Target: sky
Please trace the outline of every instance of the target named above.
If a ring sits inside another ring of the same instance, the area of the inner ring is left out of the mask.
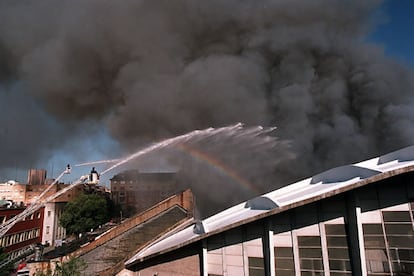
[[[62,115],[65,110],[67,114],[66,106],[60,103],[66,101],[73,101],[73,99],[64,95],[60,98],[48,97],[45,105],[51,104],[48,111],[56,115],[56,118],[48,115],[42,112],[35,112],[39,110],[36,102],[29,102],[29,108],[34,110],[33,114],[40,114],[40,119],[47,121],[46,125],[53,125],[53,128],[64,134],[55,140],[52,139],[52,146],[58,149],[44,155],[43,160],[34,164],[28,159],[26,168],[33,167],[48,169],[48,177],[56,177],[59,173],[65,169],[66,164],[70,163],[73,168],[73,174],[65,176],[62,180],[65,182],[73,182],[81,175],[86,174],[91,168],[90,166],[80,167],[74,167],[75,164],[91,161],[110,159],[121,157],[127,154],[122,150],[118,141],[129,144],[129,152],[134,152],[134,148],[138,150],[138,145],[129,142],[134,136],[134,130],[129,132],[128,127],[124,127],[124,121],[120,120],[117,116],[120,112],[126,119],[132,113],[133,109],[141,108],[143,110],[150,109],[147,107],[158,101],[157,94],[169,101],[168,95],[158,92],[170,88],[174,89],[176,84],[166,76],[175,70],[172,64],[176,61],[171,61],[169,56],[165,57],[161,56],[149,61],[140,56],[136,59],[142,58],[147,65],[156,67],[157,62],[166,68],[162,73],[155,76],[158,79],[152,83],[139,82],[135,83],[132,79],[130,72],[136,71],[144,76],[150,76],[146,79],[152,79],[151,70],[159,70],[152,68],[148,69],[149,72],[135,68],[136,64],[130,63],[121,70],[123,74],[122,78],[123,84],[118,79],[114,85],[115,89],[141,89],[154,90],[154,98],[149,97],[148,102],[144,102],[138,95],[127,95],[126,99],[133,100],[137,102],[143,102],[142,105],[133,106],[121,109],[108,110],[106,106],[108,101],[116,104],[124,99],[120,100],[115,96],[105,94],[106,97],[99,98],[94,95],[85,98],[85,103],[76,103],[79,112],[79,116],[88,118],[82,122],[80,128],[84,130],[80,136],[71,137],[70,123],[76,124],[79,118],[75,116],[66,119],[66,114]],[[246,80],[246,87],[253,91],[260,90],[256,84],[262,81],[261,68],[255,64],[257,58],[249,56],[248,60],[240,60],[232,58],[221,59],[221,55],[211,55],[210,58],[197,59],[186,68],[184,76],[180,76],[180,81],[182,78],[182,84],[186,89],[181,96],[190,98],[191,96],[187,91],[207,89],[210,91],[218,90],[216,94],[213,93],[195,106],[194,110],[189,107],[191,102],[180,102],[179,107],[188,111],[191,117],[199,117],[200,115],[197,110],[202,110],[210,116],[204,125],[204,121],[200,126],[203,126],[210,122],[217,123],[222,123],[233,122],[235,117],[233,114],[241,115],[238,113],[232,113],[231,106],[225,106],[215,113],[209,114],[209,104],[215,107],[221,105],[216,99],[221,91],[236,89],[244,91],[244,80]],[[386,56],[406,65],[414,70],[414,37],[413,33],[414,27],[414,1],[410,0],[390,0],[385,1],[376,15],[376,22],[380,21],[365,39],[369,42],[382,46]],[[174,134],[182,133],[189,130],[194,126],[193,122],[186,122],[186,117],[181,117],[177,110],[169,110],[171,106],[160,106],[161,112],[166,111],[165,117],[168,117],[169,112],[178,116],[177,121],[165,123],[168,119],[156,114],[149,122],[160,122],[161,127],[158,134],[157,124],[148,125],[139,118],[147,118],[144,112],[132,120],[138,124],[139,128],[145,128],[147,132],[157,137],[170,137]],[[42,60],[42,52],[50,49],[57,58],[49,60],[47,64],[52,69],[49,73],[52,79],[56,78],[56,83],[63,82],[58,74],[52,75],[62,69],[57,61],[61,56],[61,51],[64,51],[64,46],[60,45],[60,40],[46,45],[44,48],[36,48],[30,56],[23,59],[23,71],[31,77],[36,76],[38,69],[33,70],[32,66]],[[249,112],[259,115],[253,117],[249,116],[248,112],[243,112],[241,118],[253,123],[261,120],[261,101],[253,101],[249,94],[246,91],[243,95],[244,102],[249,102],[250,106],[240,104],[239,109],[253,108],[254,112]],[[20,168],[13,169],[13,160],[9,160],[9,168],[0,175],[0,182],[10,179],[15,179],[22,182],[26,182],[27,170]],[[142,50],[148,52],[154,51],[182,54],[179,49],[174,37],[166,39],[165,49],[162,41],[160,46],[150,45]],[[27,89],[18,81],[13,84],[11,88],[7,88],[11,101],[19,102],[20,97],[25,98],[17,93],[13,94],[14,90],[22,90]],[[214,45],[201,51],[209,52],[222,51],[226,53],[228,45],[238,44],[230,39],[226,45]],[[107,53],[104,51],[117,51],[116,46],[108,45],[108,47],[100,47],[99,51],[103,51],[103,64],[110,61],[105,60]],[[80,84],[84,83],[89,86],[88,73],[92,69],[85,65],[85,78],[76,79],[76,73],[73,78],[79,81]],[[71,29],[67,30],[69,37],[79,35],[81,38],[89,36],[88,29],[93,27],[85,25],[85,31],[79,31],[80,34],[70,34]],[[224,77],[214,75],[218,68],[235,69],[233,73],[224,74]],[[93,119],[97,117],[102,118],[108,122],[109,127],[107,128],[100,128]],[[162,31],[162,26],[159,26],[157,21],[151,18],[147,19],[145,18],[141,20],[148,20],[153,27]],[[135,42],[127,39],[123,40],[122,34],[118,34],[121,38],[119,43],[123,46]],[[89,57],[92,61],[95,56],[88,52],[79,56],[86,61]],[[108,128],[112,130],[112,134],[118,131],[122,133],[122,137],[111,138]],[[238,85],[230,86],[233,78],[238,80],[242,79],[243,85]],[[285,106],[299,106],[307,104],[305,103],[297,103],[288,101]],[[257,74],[252,76],[245,73],[252,68],[257,69]],[[285,70],[288,77],[290,71],[295,69],[293,62],[290,67],[286,66]],[[90,109],[95,99],[100,108],[99,110]],[[67,19],[68,25],[77,27],[75,22],[71,18]],[[7,127],[0,128],[0,139],[2,134],[7,133]],[[298,141],[304,145],[301,149],[307,150],[309,145],[304,141]],[[65,120],[65,127],[60,127],[59,118],[63,118]],[[226,101],[234,101],[234,95],[229,94]],[[12,39],[18,36],[20,33],[8,33]],[[144,29],[143,35],[151,41],[151,34],[147,34]],[[293,117],[291,121],[284,124],[289,125],[296,121],[301,121]],[[38,88],[43,89],[42,83],[34,81]],[[80,18],[87,15],[87,10],[84,15],[80,12],[76,14]],[[93,48],[88,40],[83,46]],[[104,170],[108,165],[98,166],[98,170]],[[197,84],[192,83],[187,79],[197,79]],[[54,103],[59,103],[57,110],[53,110]],[[85,106],[89,109],[91,114],[85,114]],[[206,22],[197,22],[201,26],[208,23],[208,19]],[[60,89],[59,84],[49,90]],[[326,128],[321,127],[321,138]],[[207,72],[210,77],[206,77],[207,74],[198,74],[198,72]],[[277,112],[283,111],[283,107],[277,107]],[[180,130],[176,132],[168,132],[173,128]],[[220,114],[222,118],[216,119],[215,114]],[[69,143],[63,141],[65,136],[68,137]],[[339,160],[333,159],[332,163],[338,164]],[[260,36],[255,43],[262,43]],[[377,149],[373,149],[368,153],[372,154]],[[347,161],[352,160],[353,156],[349,156]],[[219,12],[218,19],[224,15]],[[305,73],[300,78],[306,79]],[[77,62],[75,54],[73,63]],[[360,138],[360,135],[355,135],[356,139]],[[294,127],[304,127],[300,124]],[[29,129],[29,135],[37,136],[35,134],[31,134]],[[316,140],[319,134],[314,134]],[[96,40],[100,41],[101,37],[97,37]],[[68,68],[72,64],[68,61]],[[365,137],[362,137],[360,141],[364,141]],[[142,30],[133,30],[138,33]],[[39,31],[40,36],[45,34]],[[138,43],[145,44],[142,40]],[[151,142],[151,140],[144,140],[142,141]],[[179,24],[177,28],[183,28]],[[334,84],[340,86],[340,82]],[[37,96],[43,96],[43,94],[37,94]],[[196,55],[201,53],[190,53]],[[75,46],[73,51],[77,51]],[[261,64],[261,60],[256,62]],[[2,89],[0,81],[0,91]],[[296,93],[300,93],[300,88]],[[146,144],[141,141],[141,145]],[[17,157],[7,157],[12,159]],[[78,89],[75,85],[74,90]],[[16,124],[20,123],[17,119]],[[337,129],[338,133],[342,130]],[[49,136],[53,137],[52,132]],[[322,165],[315,170],[323,167]],[[342,117],[337,120],[343,120]],[[345,123],[348,121],[345,117]],[[327,145],[321,145],[322,148]],[[240,100],[236,97],[236,101]],[[174,100],[170,101],[174,104]],[[365,143],[361,142],[361,146]],[[321,159],[325,158],[321,155]],[[346,136],[346,133],[341,135]],[[281,89],[282,92],[286,90]]]
[[[381,12],[384,22],[378,25],[369,39],[384,46],[385,52],[386,54],[411,67],[414,68],[414,1],[410,0],[388,0],[383,5]]]

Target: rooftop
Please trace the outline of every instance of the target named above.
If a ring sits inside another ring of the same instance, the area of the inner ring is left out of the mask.
[[[337,167],[273,191],[239,204],[214,215],[201,221],[197,221],[189,226],[178,227],[150,244],[125,263],[127,267],[150,258],[155,255],[162,254],[192,243],[234,227],[302,205],[360,187],[379,180],[388,178],[405,172],[414,171],[414,146],[410,146],[369,160],[349,165]]]

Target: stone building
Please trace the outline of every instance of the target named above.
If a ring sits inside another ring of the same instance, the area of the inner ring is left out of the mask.
[[[124,214],[132,215],[134,213],[143,211],[164,199],[181,191],[180,190],[176,176],[176,172],[142,172],[138,170],[128,170],[116,175],[110,179],[111,193],[112,199],[114,203],[120,205]]]

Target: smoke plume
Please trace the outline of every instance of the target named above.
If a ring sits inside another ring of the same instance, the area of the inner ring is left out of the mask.
[[[265,0],[261,1],[227,0],[195,1],[187,0],[71,1],[0,1],[0,107],[5,111],[0,118],[0,152],[16,156],[17,163],[34,162],[60,147],[60,142],[85,132],[85,122],[93,122],[105,129],[125,147],[133,149],[140,143],[211,126],[215,127],[241,122],[250,125],[277,126],[280,139],[290,141],[292,152],[298,157],[275,169],[277,173],[295,179],[341,164],[359,160],[414,143],[413,72],[385,56],[381,47],[366,42],[366,37],[374,27],[375,19],[373,15],[382,2],[374,0],[361,1],[325,0],[306,1],[294,0]],[[14,165],[2,157],[0,166]]]

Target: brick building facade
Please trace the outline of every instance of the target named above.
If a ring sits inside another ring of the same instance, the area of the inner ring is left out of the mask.
[[[137,170],[128,170],[116,175],[110,180],[112,199],[114,203],[120,205],[123,212],[139,212],[143,211],[164,199],[181,191],[180,190],[175,172],[141,172]]]
[[[11,258],[13,258],[28,249],[31,245],[41,243],[42,239],[43,224],[44,216],[44,208],[41,208],[32,214],[27,216],[24,220],[17,222],[11,229],[7,231],[5,235],[0,238],[0,246],[3,247],[5,252],[10,254]],[[8,220],[21,213],[25,210],[25,207],[13,207],[9,208],[0,208],[0,223],[3,224]]]

